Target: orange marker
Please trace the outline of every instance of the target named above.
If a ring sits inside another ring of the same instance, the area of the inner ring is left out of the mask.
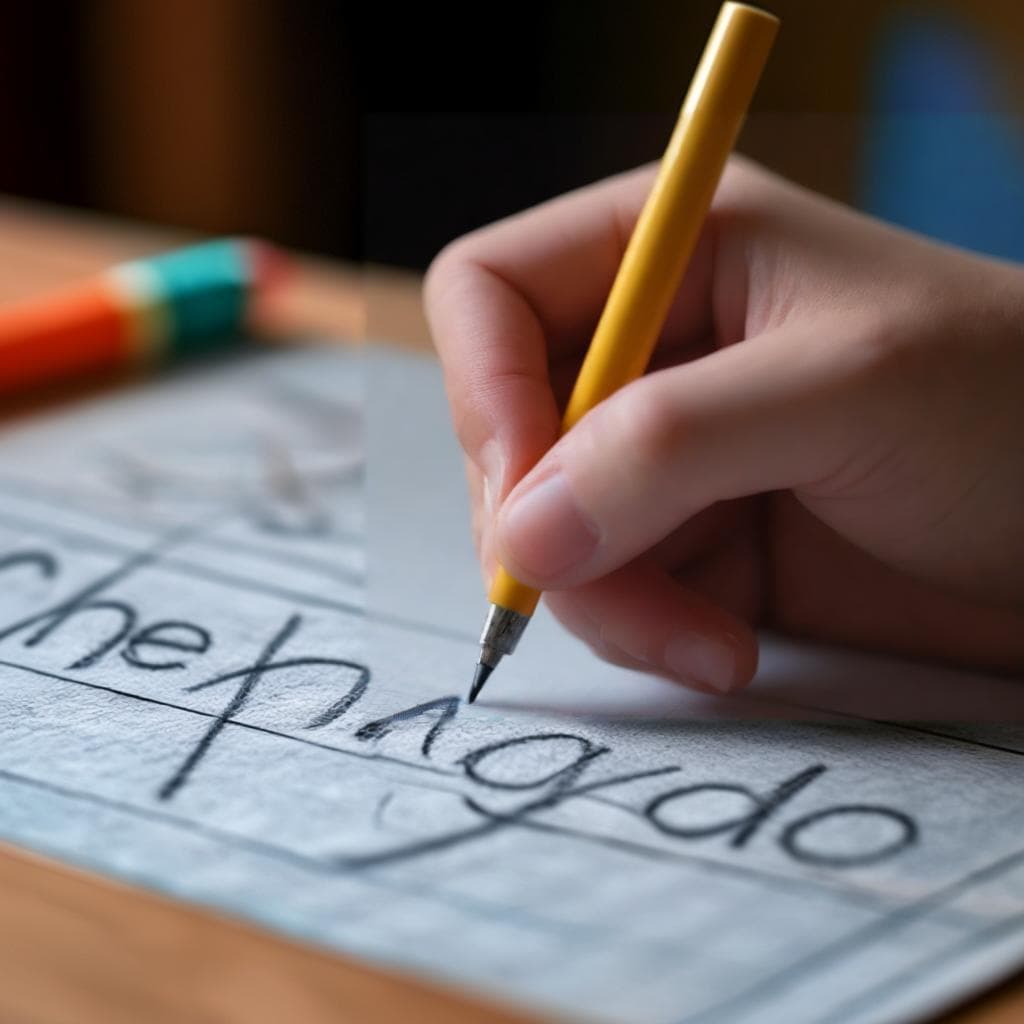
[[[222,240],[116,266],[87,282],[48,296],[31,299],[0,309],[0,395],[20,392],[46,382],[125,365],[146,363],[221,348],[239,339],[254,300],[279,278],[283,260],[266,244],[244,240]]]

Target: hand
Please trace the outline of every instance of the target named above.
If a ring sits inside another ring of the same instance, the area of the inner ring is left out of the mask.
[[[587,187],[467,236],[444,249],[430,269],[424,294],[456,426],[468,463],[478,547],[487,576],[498,559],[515,577],[545,590],[552,612],[604,658],[710,690],[731,690],[749,681],[756,667],[758,625],[820,639],[1004,669],[1024,667],[1024,269],[937,245],[865,217],[775,177],[745,160],[730,161],[648,374],[602,403],[556,444],[559,416],[654,173],[649,167]]]

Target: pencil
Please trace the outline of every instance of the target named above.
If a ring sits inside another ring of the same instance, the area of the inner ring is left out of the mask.
[[[628,244],[564,414],[560,431],[569,431],[590,409],[645,372],[674,296],[691,257],[716,188],[778,31],[777,17],[744,3],[726,2],[721,9],[695,73],[653,185]],[[471,704],[502,658],[514,651],[541,596],[537,590],[520,583],[499,565],[488,595],[490,606],[480,639],[480,653],[469,695]]]

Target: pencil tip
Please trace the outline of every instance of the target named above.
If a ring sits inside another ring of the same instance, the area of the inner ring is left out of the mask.
[[[468,704],[474,703],[481,690],[493,671],[493,666],[481,662],[477,664],[473,681],[468,698]]]

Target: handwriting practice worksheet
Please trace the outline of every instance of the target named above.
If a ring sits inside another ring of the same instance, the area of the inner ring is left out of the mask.
[[[543,1018],[638,1024],[875,1024],[923,1019],[1024,962],[1024,683],[764,639],[763,667],[749,694],[732,700],[703,697],[661,680],[604,665],[542,612],[476,706],[464,705],[485,601],[471,549],[460,458],[447,421],[438,368],[429,360],[385,351],[358,354],[321,348],[236,357],[9,425],[0,441],[0,831],[5,840],[358,957],[512,1001]]]

